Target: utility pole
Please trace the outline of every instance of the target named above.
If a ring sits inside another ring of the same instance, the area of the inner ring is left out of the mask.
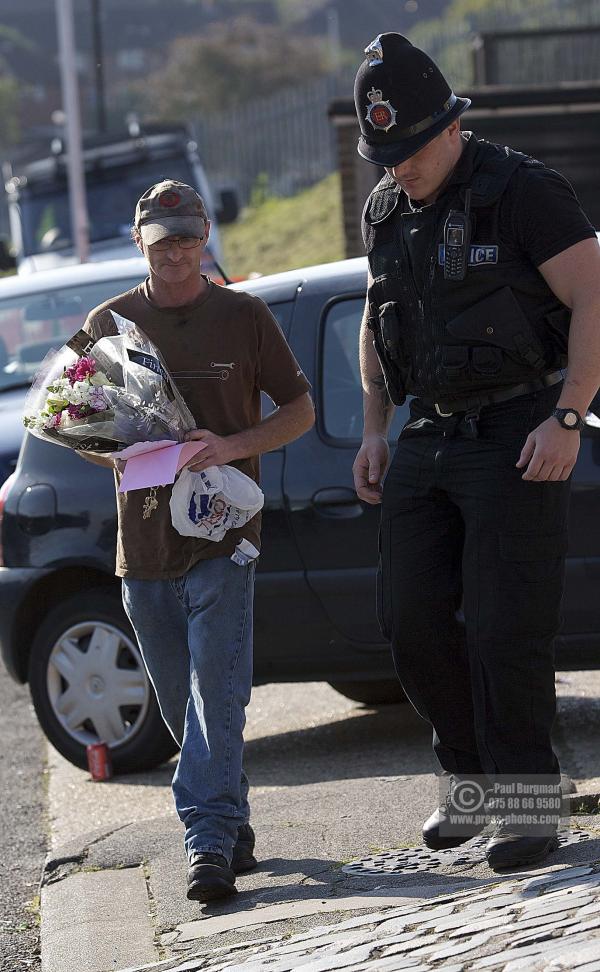
[[[93,43],[94,70],[95,76],[95,89],[96,111],[97,129],[100,134],[105,133],[107,129],[103,58],[103,43],[100,4],[101,0],[91,0],[91,12]]]
[[[75,62],[75,50],[72,0],[56,0],[59,47],[59,56],[63,109],[66,117],[65,121],[67,165],[72,235],[75,251],[80,263],[87,262],[89,253],[89,226],[86,199],[78,86]]]
[[[337,8],[334,6],[327,10],[327,24],[328,44],[331,70],[334,75],[338,75],[341,67],[341,54],[342,50],[341,43],[340,20]]]

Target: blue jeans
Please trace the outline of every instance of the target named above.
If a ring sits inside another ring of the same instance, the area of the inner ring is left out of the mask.
[[[239,826],[249,820],[248,782],[242,767],[245,708],[250,699],[252,678],[252,639],[254,564],[239,566],[226,557],[200,561],[182,577],[160,580],[122,579],[123,604],[135,632],[151,682],[154,687],[164,721],[182,750],[172,785],[176,811],[185,827],[185,846],[188,858],[201,851],[221,854],[230,862]]]

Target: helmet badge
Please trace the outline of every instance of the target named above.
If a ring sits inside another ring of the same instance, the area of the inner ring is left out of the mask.
[[[373,87],[366,95],[371,103],[367,109],[367,113],[365,117],[375,129],[386,132],[396,124],[396,110],[389,101],[384,101],[382,91]]]
[[[369,56],[369,66],[374,66],[383,63],[383,49],[381,41],[381,33],[365,48],[364,53]]]

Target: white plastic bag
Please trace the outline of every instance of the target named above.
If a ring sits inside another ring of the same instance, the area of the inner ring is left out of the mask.
[[[182,536],[193,536],[217,542],[222,540],[228,530],[244,526],[264,505],[264,495],[256,483],[237,468],[227,465],[209,467],[201,472],[193,472],[187,467],[183,469],[173,487],[170,503],[172,525]]]

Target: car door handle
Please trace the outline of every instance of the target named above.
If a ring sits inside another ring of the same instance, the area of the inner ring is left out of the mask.
[[[353,488],[333,487],[319,490],[312,498],[312,503],[319,515],[331,518],[354,518],[362,515],[363,509]]]

